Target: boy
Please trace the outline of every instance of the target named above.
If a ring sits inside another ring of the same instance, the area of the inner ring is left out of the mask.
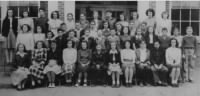
[[[55,39],[57,45],[57,49],[60,55],[59,56],[59,61],[58,59],[59,65],[62,65],[63,64],[62,60],[63,62],[62,58],[62,54],[64,46],[62,45],[64,45],[63,42],[64,42],[63,39],[63,34],[64,30],[60,29],[58,29],[57,33],[58,31],[58,35]]]
[[[164,49],[165,51],[169,46],[171,38],[167,35],[168,32],[167,28],[162,28],[162,36],[159,37],[160,45],[160,47]]]
[[[185,57],[184,72],[185,70],[185,79],[184,81],[192,82],[193,80],[191,74],[192,76],[192,70],[194,66],[194,60],[196,57],[196,55],[195,54],[197,41],[195,36],[193,36],[193,28],[190,26],[189,25],[186,29],[186,36],[183,37],[182,46],[184,55],[182,56]]]

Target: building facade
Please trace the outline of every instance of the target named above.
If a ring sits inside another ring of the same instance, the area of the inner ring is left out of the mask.
[[[118,2],[112,1],[22,1],[0,1],[0,22],[2,26],[2,20],[5,18],[7,9],[10,8],[14,9],[14,14],[19,18],[24,9],[29,10],[30,14],[30,16],[34,18],[38,16],[38,8],[44,8],[46,11],[46,16],[47,14],[50,19],[50,16],[51,12],[57,10],[60,12],[60,16],[62,20],[66,20],[66,14],[68,13],[72,13],[74,14],[74,18],[78,19],[80,13],[88,11],[98,11],[101,17],[104,17],[107,10],[109,10],[113,12],[113,16],[117,16],[122,12],[126,14],[126,16],[130,16],[130,13],[137,10],[139,14],[139,20],[142,21],[146,18],[146,14],[145,13],[147,9],[152,8],[155,10],[156,15],[155,15],[157,20],[161,20],[161,13],[166,10],[170,13],[169,16],[173,23],[173,27],[175,25],[179,27],[180,29],[181,34],[184,35],[185,33],[185,27],[189,25],[193,26],[194,32],[197,35],[199,35],[200,29],[200,2],[196,1],[144,1],[116,1]],[[0,28],[1,30],[1,25]]]

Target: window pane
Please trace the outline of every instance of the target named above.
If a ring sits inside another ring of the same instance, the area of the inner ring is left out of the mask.
[[[29,6],[29,11],[30,17],[37,17],[38,15],[38,6]]]
[[[199,22],[191,22],[191,26],[193,27],[193,34],[195,35],[199,35]]]
[[[172,12],[171,14],[173,14],[171,16],[173,21],[174,20],[180,20],[180,9],[172,9],[171,13]]]
[[[18,14],[18,6],[9,6],[9,8],[13,10],[14,17],[15,16],[19,17]],[[6,14],[6,13],[5,12],[5,14]]]
[[[80,9],[77,9],[76,7],[75,12],[76,16],[75,14],[75,20],[79,21],[80,17]]]
[[[199,20],[199,9],[191,9],[191,20]]]
[[[186,27],[189,26],[189,22],[181,22],[181,34],[184,35],[186,34]]]
[[[189,14],[190,10],[188,9],[182,9],[181,12],[181,20],[189,20],[190,18],[189,19]]]
[[[28,7],[26,6],[19,6],[19,14],[21,17],[24,11],[28,11]],[[30,11],[29,14],[30,16]]]
[[[173,34],[173,28],[176,27],[180,29],[180,22],[172,22],[172,33],[170,34]]]

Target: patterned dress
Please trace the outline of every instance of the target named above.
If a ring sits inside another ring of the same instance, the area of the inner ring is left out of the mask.
[[[46,60],[47,60],[47,50],[44,48],[40,48],[42,49],[35,49],[32,53],[32,65],[30,67],[30,71],[31,75],[35,76],[36,78],[43,79],[44,77],[44,72],[43,72]]]

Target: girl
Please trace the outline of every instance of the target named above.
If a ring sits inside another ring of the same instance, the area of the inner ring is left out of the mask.
[[[123,27],[122,33],[120,37],[120,39],[121,43],[120,41],[121,47],[125,44],[123,43],[128,40],[129,42],[131,40],[130,31],[128,27],[126,26],[127,27]]]
[[[149,17],[143,21],[147,23],[147,27],[150,26],[154,26],[152,27],[156,28],[156,20],[154,16],[155,16],[155,11],[153,9],[149,9],[146,11],[146,15]]]
[[[7,14],[4,20],[3,19],[2,30],[2,36],[6,37],[6,53],[5,51],[6,55],[5,53],[6,57],[6,63],[11,63],[13,59],[14,50],[16,45],[17,32],[18,22],[17,17],[16,19],[13,13],[13,10],[9,9],[7,11]]]
[[[63,68],[64,70],[66,83],[71,83],[72,81],[72,77],[74,73],[75,69],[75,64],[77,60],[77,50],[73,47],[75,47],[75,43],[71,40],[70,40],[66,43],[67,45],[67,49],[66,47],[63,51],[63,58],[62,56],[63,60],[64,64],[63,63]]]
[[[72,41],[75,43],[75,46],[73,47],[77,48],[79,43],[79,39],[77,38],[76,37],[76,32],[74,30],[70,30],[69,33],[69,37],[68,35],[67,41],[71,40]],[[65,45],[67,43],[66,41]]]
[[[68,31],[75,28],[75,21],[72,13],[67,13],[67,19],[65,23],[66,23],[67,29]]]
[[[36,33],[34,35],[34,42],[36,43],[38,41],[45,41],[45,35],[41,26],[36,26]]]
[[[27,11],[23,11],[21,18],[21,19],[18,20],[18,32],[20,33],[23,31],[21,30],[20,30],[23,25],[26,24],[31,27],[29,28],[32,30],[28,31],[32,33],[34,32],[34,22],[32,18],[30,17],[29,16],[29,12]]]
[[[88,45],[88,48],[93,50],[95,45],[95,41],[93,37],[90,37],[90,33],[89,29],[85,29],[84,31],[84,35],[81,37],[80,42],[85,41],[87,41]]]
[[[104,49],[106,49],[105,44],[106,39],[102,34],[102,30],[98,30],[97,33],[97,38],[95,39],[96,45],[101,45],[102,49],[106,50]]]
[[[167,47],[166,54],[166,62],[168,66],[171,70],[170,74],[171,80],[171,82],[172,86],[177,87],[178,87],[178,82],[177,82],[179,78],[180,74],[181,60],[182,55],[181,53],[181,49],[177,48],[178,47],[178,43],[176,39],[171,39],[170,43],[171,45],[168,49]]]
[[[113,87],[117,86],[115,87],[120,87],[120,79],[121,69],[120,64],[121,66],[120,61],[120,53],[117,49],[116,47],[116,43],[112,42],[114,43],[111,43],[111,48],[108,52],[107,59],[108,61],[107,62],[109,67],[108,68],[108,75],[111,75],[112,79],[112,85]]]
[[[154,28],[153,26],[149,26],[148,29],[148,31],[146,35],[145,34],[145,38],[147,43],[147,48],[151,50],[152,50],[154,46],[154,42],[158,40],[158,37],[155,35]]]
[[[37,43],[36,41],[35,48],[32,52],[32,64],[29,69],[30,70],[31,78],[32,81],[31,82],[32,87],[34,87],[36,85],[35,82],[36,80],[39,85],[40,85],[42,80],[44,79],[44,74],[43,69],[44,71],[45,64],[47,60],[47,51],[44,45],[43,41],[38,41]]]
[[[82,41],[81,44],[81,48],[78,52],[78,60],[77,58],[78,62],[78,67],[77,65],[78,71],[78,80],[75,86],[79,86],[79,85],[81,82],[82,75],[84,78],[84,82],[83,86],[87,86],[87,82],[88,72],[87,74],[89,66],[91,62],[92,56],[91,57],[92,53],[91,50],[88,49],[87,43],[86,41]]]
[[[95,23],[95,28],[96,30],[100,29],[102,25],[102,21],[100,17],[102,16],[99,16],[99,15],[98,11],[94,11],[93,14],[92,22],[93,20]]]
[[[103,29],[102,30],[103,34],[106,38],[110,35],[110,31],[109,22],[104,22],[103,25]]]
[[[182,41],[183,37],[181,35],[178,27],[175,27],[173,30],[173,36],[172,37],[176,39],[177,39],[179,45],[179,49],[182,45]]]
[[[162,32],[162,28],[167,28],[168,31],[167,35],[170,36],[171,36],[171,31],[172,23],[170,19],[169,18],[169,13],[167,11],[163,11],[165,12],[162,12],[161,16],[162,18],[163,19],[159,20],[159,24],[157,25],[159,25],[157,29],[157,35],[160,36],[163,34],[160,32]]]
[[[131,49],[131,45],[130,41],[125,41],[124,46],[125,46],[124,48],[126,49],[121,50],[121,60],[125,75],[125,80],[126,86],[131,86],[132,84],[132,79],[135,74],[135,68],[136,70],[135,65],[135,60],[136,58],[135,51]]]
[[[115,26],[116,33],[119,37],[121,35],[122,29],[122,25],[120,23],[116,23]]]
[[[116,43],[117,48],[120,49],[120,39],[118,35],[117,37],[115,30],[113,28],[111,31],[111,35],[109,36],[108,37],[106,41],[106,49],[110,49],[110,45],[112,42]]]
[[[85,29],[89,26],[89,22],[86,18],[85,14],[83,13],[81,13],[80,16],[80,21],[79,21],[81,25],[82,30],[83,29]]]
[[[90,36],[94,38],[98,37],[97,36],[97,33],[96,24],[93,20],[92,22],[91,20],[89,28],[90,32]]]
[[[152,77],[150,65],[150,52],[146,47],[146,43],[145,41],[141,41],[140,46],[140,48],[136,49],[136,64],[137,70],[136,74],[137,72],[137,77],[139,81],[140,84],[143,85],[150,84],[151,82]]]
[[[135,10],[134,12],[132,12],[131,16],[132,14],[131,19],[129,23],[129,26],[131,33],[130,32],[131,36],[134,36],[137,28],[139,27],[140,23],[139,19],[138,21],[139,15]]]
[[[60,20],[59,16],[59,12],[57,11],[53,11],[51,14],[51,18],[48,23],[49,25],[49,30],[51,30],[54,34],[56,38],[57,36],[57,30],[63,22]]]
[[[18,34],[16,44],[17,45],[20,43],[24,44],[28,52],[29,52],[34,49],[34,41],[33,34],[34,33],[30,32],[31,28],[29,25],[25,24],[21,26],[22,33],[20,34]]]
[[[30,59],[28,53],[26,53],[25,45],[21,43],[19,43],[17,47],[17,51],[15,55],[14,63],[14,67],[17,68],[11,75],[12,82],[14,86],[17,86],[17,89],[20,90],[25,88],[25,85],[29,74],[29,70],[28,69],[30,65],[31,61],[30,63]]]
[[[53,38],[54,36],[53,32],[49,31],[46,35],[45,44],[47,47],[48,50],[50,47],[51,42],[55,39]]]
[[[136,31],[136,35],[132,37],[131,42],[134,42],[133,45],[134,43],[133,47],[134,49],[139,48],[140,44],[141,41],[145,40],[144,36],[143,36],[140,28],[139,27]]]
[[[122,12],[120,15],[119,21],[118,21],[123,27],[128,26],[128,22],[127,22],[124,14]]]

